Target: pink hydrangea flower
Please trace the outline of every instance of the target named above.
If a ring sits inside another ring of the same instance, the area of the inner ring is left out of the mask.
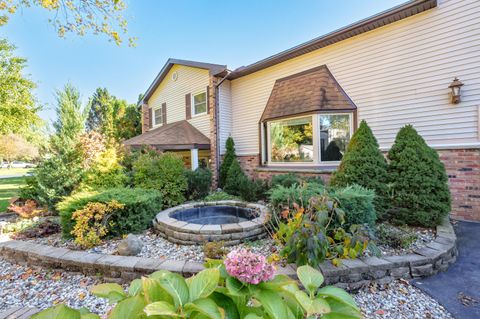
[[[267,262],[265,257],[261,255],[255,254],[245,249],[231,251],[227,256],[224,262],[227,271],[231,276],[236,278],[242,282],[250,284],[258,284],[273,279],[275,271],[275,269],[273,265]]]

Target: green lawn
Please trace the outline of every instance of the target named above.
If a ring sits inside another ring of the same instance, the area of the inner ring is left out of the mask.
[[[9,168],[11,169],[4,168],[0,168],[0,178],[1,176],[14,175],[24,175],[28,173],[33,171],[33,169],[31,168]]]
[[[25,177],[16,177],[12,178],[8,178],[0,179],[0,213],[5,212],[8,205],[8,200],[13,197],[17,195],[19,188],[25,184]]]

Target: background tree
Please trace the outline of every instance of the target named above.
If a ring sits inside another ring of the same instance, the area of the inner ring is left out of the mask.
[[[376,194],[375,205],[377,212],[381,216],[388,205],[387,192],[387,162],[379,148],[378,143],[370,128],[364,119],[358,129],[353,135],[348,145],[347,150],[337,170],[331,178],[330,183],[333,186],[345,187],[349,185],[357,184],[369,189],[374,190]]]
[[[122,112],[118,114],[115,120],[116,122],[116,140],[125,140],[141,134],[141,114],[136,105],[135,104],[125,105]]]
[[[9,17],[21,10],[30,7],[37,7],[43,9],[50,14],[49,22],[53,25],[60,37],[64,37],[67,33],[71,33],[82,36],[88,33],[106,35],[110,41],[114,42],[119,46],[122,42],[121,34],[125,35],[127,32],[127,22],[123,15],[126,8],[125,2],[121,0],[22,0],[16,1],[8,0],[6,1],[1,1],[0,12],[0,25],[4,25],[9,22]],[[134,38],[129,38],[129,44],[134,45]]]
[[[56,92],[56,96],[57,102],[56,109],[57,121],[54,123],[55,133],[51,136],[49,152],[45,154],[40,163],[36,169],[33,177],[27,181],[28,187],[23,193],[28,194],[42,204],[46,204],[54,211],[55,205],[62,197],[70,194],[78,186],[84,175],[85,170],[83,164],[83,152],[79,146],[80,138],[85,129],[85,123],[88,113],[89,108],[81,106],[80,95],[77,89],[70,85],[66,85],[63,89]]]
[[[113,97],[111,96],[106,88],[97,88],[91,98],[89,103],[90,107],[88,117],[86,121],[86,129],[89,131],[101,131],[104,123],[109,112],[113,112],[113,110],[109,110],[112,108]]]
[[[36,146],[30,143],[24,138],[22,136],[14,134],[9,134],[5,135],[0,135],[0,162],[5,159],[10,165],[13,160],[32,160],[38,157],[38,150]]]
[[[0,136],[11,133],[24,135],[34,126],[43,124],[38,114],[41,108],[37,103],[33,94],[36,84],[23,74],[26,66],[26,59],[14,55],[15,46],[14,46],[4,39],[0,39]]]
[[[440,223],[443,217],[451,211],[451,198],[448,186],[448,179],[445,168],[436,151],[429,147],[424,140],[411,125],[407,125],[398,132],[394,143],[388,154],[389,164],[388,170],[390,183],[392,188],[392,196],[393,208],[390,213],[393,220],[400,223],[404,223],[417,226],[432,227]]]

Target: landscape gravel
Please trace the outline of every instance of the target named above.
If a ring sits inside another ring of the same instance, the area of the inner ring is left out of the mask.
[[[81,275],[74,273],[49,271],[21,266],[10,263],[0,258],[0,312],[16,306],[33,307],[44,309],[62,303],[74,308],[85,307],[98,314],[103,314],[109,310],[111,306],[103,299],[97,298],[89,293],[89,289],[94,285],[102,282],[100,278]],[[453,319],[451,315],[433,299],[405,281],[397,281],[391,284],[379,286],[373,285],[360,291],[353,296],[363,313],[366,319],[411,319],[415,318],[440,319]]]
[[[141,252],[136,256],[150,258],[158,258],[167,257],[174,260],[183,260],[200,262],[204,261],[203,246],[187,245],[179,245],[171,242],[151,230],[148,230],[143,233],[137,235],[144,245]],[[402,255],[410,253],[414,250],[422,248],[435,239],[434,231],[420,228],[414,230],[418,238],[407,248],[396,248],[380,245],[378,247],[382,255],[386,256],[395,255]],[[241,248],[247,248],[254,252],[268,256],[275,252],[279,252],[279,248],[272,239],[264,239],[244,243],[234,246],[226,247],[228,251]],[[25,239],[36,243],[58,247],[63,247],[77,250],[79,249],[72,240],[66,240],[61,237],[61,234],[55,234],[50,236],[39,238]],[[111,239],[106,241],[101,245],[88,250],[93,253],[116,254],[118,245],[121,239]],[[372,253],[366,252],[367,257]]]
[[[429,296],[417,288],[409,284],[409,282],[404,280],[397,280],[392,283],[383,285],[378,285],[374,284],[358,292],[353,296],[365,317],[369,319],[453,319],[454,317],[441,305]]]
[[[0,258],[0,312],[16,306],[29,307],[34,307],[40,309],[48,308],[56,305],[60,303],[64,303],[71,307],[76,308],[86,307],[91,311],[98,313],[105,313],[110,307],[106,300],[98,298],[90,294],[89,290],[92,286],[101,282],[99,278],[91,277],[73,273],[51,271],[43,269],[26,267],[13,264]]]
[[[165,239],[161,236],[150,230],[138,235],[137,235],[144,245],[141,252],[136,256],[150,258],[159,258],[166,257],[175,260],[184,260],[200,262],[204,262],[203,246],[189,245],[180,245],[172,243]],[[277,251],[277,248],[274,241],[270,239],[264,239],[255,241],[247,242],[234,246],[225,247],[229,251],[241,248],[247,248],[252,252],[268,256]],[[73,249],[79,249],[74,244],[72,240],[66,240],[62,239],[60,234],[56,234],[47,237],[28,239],[36,243],[58,247],[63,247]],[[116,254],[118,245],[121,239],[112,239],[105,242],[101,245],[88,250],[87,252],[109,254]]]

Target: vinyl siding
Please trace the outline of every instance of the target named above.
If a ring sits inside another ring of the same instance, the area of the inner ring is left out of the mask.
[[[438,7],[417,15],[312,52],[246,76],[231,81],[232,132],[238,155],[258,154],[258,123],[276,79],[326,64],[339,83],[358,107],[358,118],[367,120],[383,149],[389,149],[397,132],[404,124],[413,124],[431,146],[438,148],[480,146],[479,133],[480,77],[480,6],[479,0],[439,0]],[[462,103],[455,105],[449,103],[449,85],[456,75],[465,84],[462,88]]]
[[[232,133],[232,119],[231,96],[230,81],[226,80],[220,85],[219,90],[219,136],[220,150],[220,154],[225,154],[225,144],[227,139]]]
[[[167,123],[177,122],[186,119],[185,102],[185,95],[189,93],[195,94],[205,90],[209,83],[209,70],[178,65],[174,65],[147,102],[149,106],[154,109],[161,108],[162,103],[166,103],[167,107]],[[205,114],[194,116],[192,110],[192,118],[188,121],[207,137],[210,137],[210,124],[209,115]],[[178,75],[178,79],[175,81],[172,80],[172,75],[175,71]],[[159,126],[154,125],[154,128]]]

